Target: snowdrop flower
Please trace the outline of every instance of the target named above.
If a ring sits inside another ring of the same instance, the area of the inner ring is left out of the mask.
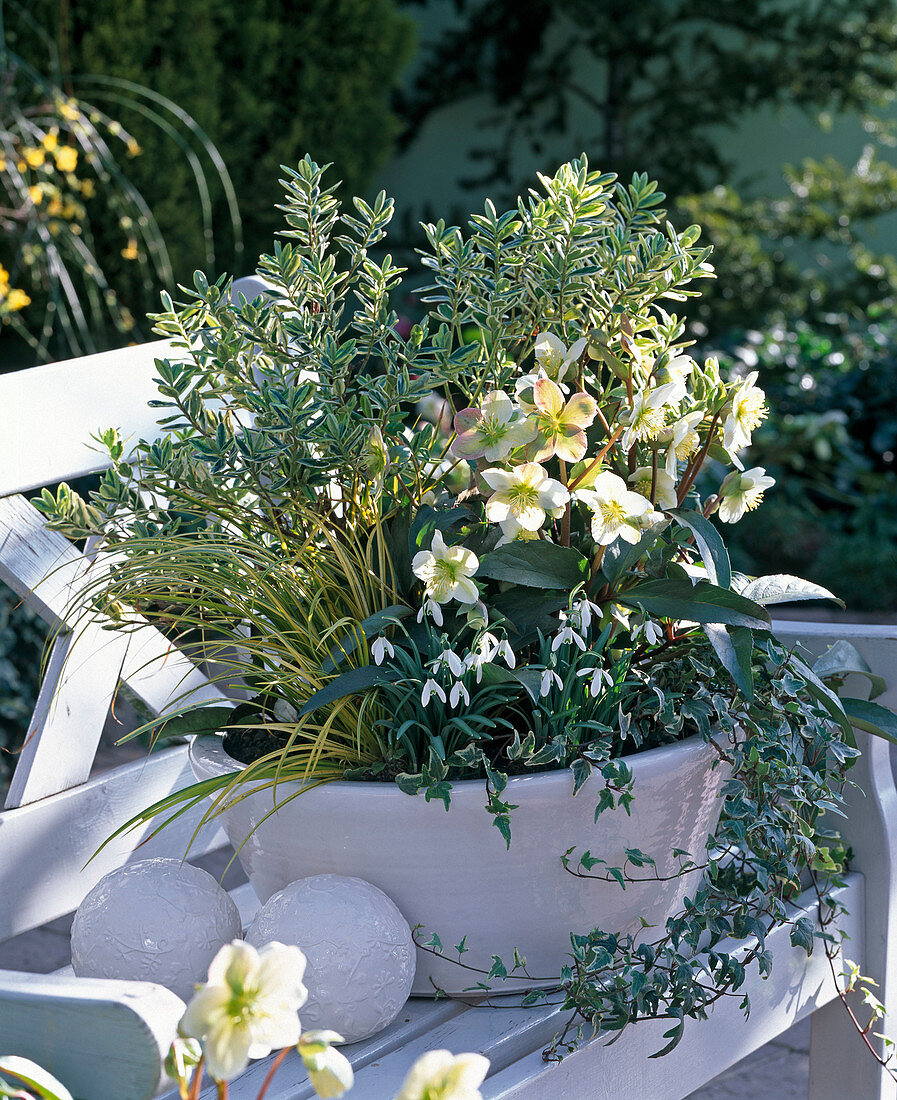
[[[424,707],[428,705],[432,695],[436,695],[444,704],[446,701],[446,694],[442,687],[433,678],[428,678],[423,687],[421,694],[421,702]]]
[[[657,439],[663,431],[666,421],[666,406],[680,403],[685,393],[685,384],[678,381],[672,381],[656,387],[640,391],[631,406],[620,414],[620,422],[628,426],[620,440],[621,448],[625,451],[638,442]]]
[[[582,677],[589,676],[589,693],[590,697],[595,698],[601,694],[605,686],[610,687],[613,685],[613,677],[609,671],[599,666],[595,666],[597,667],[581,669],[577,672],[577,676]]]
[[[585,651],[587,647],[585,641],[578,632],[574,624],[576,620],[575,615],[568,615],[566,612],[560,611],[560,618],[563,625],[557,633],[552,643],[552,652],[556,652],[563,644],[570,642],[574,643],[580,650]]]
[[[550,692],[553,685],[563,689],[563,681],[556,671],[552,669],[545,669],[541,675],[540,684],[540,697],[546,697]]]
[[[376,665],[381,665],[387,655],[392,659],[395,655],[394,648],[390,641],[384,636],[380,634],[374,641],[371,646],[371,654]]]
[[[582,392],[573,394],[566,403],[560,386],[549,378],[539,378],[533,387],[533,402],[536,409],[532,415],[538,433],[530,449],[535,462],[546,461],[555,455],[564,462],[575,463],[584,458],[587,448],[587,441],[584,429],[591,425],[597,414],[597,405],[594,398]]]
[[[446,546],[441,531],[436,530],[429,550],[418,552],[412,560],[412,572],[424,582],[427,597],[440,605],[454,599],[463,604],[475,604],[479,599],[479,590],[471,578],[479,567],[479,560],[473,552],[461,546]]]
[[[664,635],[661,627],[650,619],[645,621],[644,626],[644,631],[646,638],[651,645],[655,645],[663,639]]]
[[[484,457],[490,462],[501,461],[512,451],[532,441],[536,434],[535,426],[522,416],[507,394],[502,391],[492,391],[483,398],[480,408],[469,408],[459,411],[454,418],[454,426],[457,434],[451,448],[452,452],[460,458],[473,459]]]
[[[447,667],[452,675],[456,677],[462,676],[465,670],[465,665],[461,658],[452,650],[446,649],[436,658],[431,663],[434,668],[443,667]]]
[[[654,484],[654,502],[658,507],[671,509],[677,507],[678,503],[675,481],[665,470],[657,470],[656,474],[650,466],[643,466],[635,470],[629,477],[629,482],[636,493],[650,500],[651,496],[652,480]]]
[[[272,1050],[297,1045],[301,1032],[298,1011],[307,999],[307,991],[302,981],[306,965],[305,956],[298,947],[271,942],[259,951],[243,941],[235,941],[220,950],[210,965],[207,984],[201,987],[191,1000],[179,1026],[181,1037],[202,1039],[208,1073],[218,1081],[227,1081],[245,1070],[249,1059],[267,1056]]]
[[[469,705],[470,701],[470,697],[467,689],[461,680],[457,680],[453,685],[450,692],[449,701],[449,705],[455,709],[463,698],[465,705]]]
[[[574,605],[570,620],[575,622],[580,633],[585,634],[590,628],[594,617],[600,618],[603,612],[601,606],[584,597]]]
[[[330,1044],[344,1041],[342,1036],[333,1031],[325,1030],[308,1031],[300,1037],[298,1051],[309,1074],[310,1080],[318,1096],[328,1100],[340,1097],[354,1085],[354,1072],[348,1059],[340,1052],[334,1049]]]
[[[595,542],[601,545],[608,545],[619,537],[632,544],[638,543],[641,533],[641,518],[654,511],[650,502],[639,494],[628,489],[624,480],[613,472],[605,471],[598,475],[591,489],[581,489],[576,492],[577,499],[583,501],[592,512],[591,532]]]
[[[416,622],[421,623],[425,617],[431,617],[437,626],[442,626],[444,621],[441,609],[438,603],[432,599],[425,599],[416,617]]]
[[[765,468],[755,467],[745,471],[732,471],[725,477],[719,492],[719,516],[723,522],[734,523],[741,519],[745,512],[754,509],[761,503],[765,490],[775,484],[775,479],[765,474]]]
[[[535,346],[535,359],[537,364],[545,373],[547,377],[557,382],[561,382],[567,373],[575,364],[587,346],[587,339],[582,337],[574,342],[568,349],[561,339],[551,332],[541,332],[538,337]]]
[[[454,1056],[447,1050],[428,1051],[418,1058],[407,1075],[396,1100],[483,1100],[479,1089],[489,1069],[489,1060],[480,1054],[470,1053]]]
[[[765,403],[765,392],[754,384],[758,376],[758,372],[751,372],[739,385],[732,396],[731,405],[723,426],[723,446],[731,455],[750,444],[752,434],[767,416],[768,410]]]
[[[520,530],[535,532],[543,525],[547,515],[558,518],[562,515],[569,496],[567,489],[558,481],[547,476],[543,467],[536,463],[525,463],[509,471],[493,468],[485,470],[481,476],[494,491],[485,506],[485,517],[491,522],[499,523],[505,535],[512,537]]]

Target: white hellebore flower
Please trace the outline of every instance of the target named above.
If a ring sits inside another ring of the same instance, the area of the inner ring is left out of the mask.
[[[768,412],[765,402],[765,392],[754,384],[758,376],[758,372],[752,372],[739,384],[732,397],[731,406],[723,426],[723,447],[731,454],[750,445],[752,432],[756,430],[765,418]]]
[[[664,509],[672,509],[678,506],[676,487],[674,480],[666,471],[657,469],[656,474],[650,466],[637,468],[628,479],[634,491],[647,499],[651,498],[652,480],[654,484],[654,501],[657,506]]]
[[[766,475],[764,468],[755,467],[745,471],[732,471],[725,478],[719,491],[719,517],[723,522],[734,523],[741,519],[745,512],[753,509],[761,503],[765,490],[775,485],[775,479]]]
[[[537,463],[524,463],[508,472],[494,467],[484,471],[482,477],[494,492],[485,505],[485,516],[491,522],[499,523],[504,534],[512,538],[521,530],[536,532],[545,521],[547,515],[558,519],[563,513],[570,494],[561,482],[547,476],[543,467]]]
[[[296,1045],[302,1032],[297,1012],[307,999],[307,991],[302,982],[306,965],[305,956],[298,947],[271,942],[258,951],[244,941],[235,941],[221,948],[209,967],[208,982],[193,996],[179,1025],[181,1036],[202,1040],[208,1073],[218,1081],[230,1080],[245,1069],[249,1059],[267,1056],[273,1050]]]
[[[675,478],[678,468],[677,464],[680,460],[685,461],[694,454],[701,442],[696,429],[702,422],[705,415],[702,409],[687,413],[670,426],[662,433],[662,437],[669,440],[665,464],[665,471],[671,477]]]
[[[479,1089],[489,1069],[489,1060],[480,1054],[468,1053],[454,1056],[447,1050],[433,1050],[420,1056],[409,1071],[396,1100],[483,1100]]]
[[[546,376],[559,383],[581,356],[587,345],[587,340],[584,336],[573,343],[569,350],[560,338],[549,332],[541,332],[538,337],[535,346],[535,359],[538,366],[545,372]]]
[[[473,552],[461,546],[446,546],[441,531],[435,531],[430,550],[418,552],[412,560],[412,569],[415,575],[425,583],[426,596],[439,604],[455,599],[462,604],[475,604],[479,599],[479,590],[471,579],[479,567],[479,560]]]
[[[330,1044],[343,1041],[343,1037],[334,1031],[323,1030],[305,1032],[300,1039],[298,1049],[309,1075],[310,1080],[318,1096],[327,1100],[341,1097],[354,1085],[354,1072],[348,1059],[340,1052],[334,1049]]]
[[[499,390],[488,393],[482,400],[480,407],[461,410],[454,418],[454,426],[457,434],[451,448],[454,454],[464,459],[474,459],[483,457],[490,462],[501,461],[512,451],[532,441],[536,433],[535,427],[524,417],[505,392]]]
[[[620,415],[620,422],[628,425],[620,441],[621,448],[626,451],[637,442],[656,439],[663,433],[666,420],[665,406],[678,404],[685,395],[686,389],[684,381],[675,380],[653,388],[640,391],[635,397],[633,404]]]
[[[591,532],[595,542],[601,545],[608,545],[619,537],[632,544],[637,543],[641,535],[642,523],[646,516],[653,513],[651,502],[639,494],[628,489],[624,480],[610,471],[604,471],[596,477],[591,489],[577,490],[576,495],[592,512]]]

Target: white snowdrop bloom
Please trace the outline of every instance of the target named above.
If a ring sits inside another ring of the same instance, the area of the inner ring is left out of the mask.
[[[767,416],[768,410],[765,401],[765,392],[755,385],[759,372],[751,372],[739,385],[732,396],[731,405],[723,426],[723,447],[731,454],[750,445],[752,434]]]
[[[371,646],[371,654],[376,665],[381,665],[387,655],[392,659],[395,655],[395,651],[393,645],[385,636],[381,635],[376,638]]]
[[[540,680],[540,697],[546,697],[550,692],[553,685],[559,688],[563,688],[563,681],[556,671],[552,669],[545,669],[542,674]]]
[[[602,608],[597,604],[591,601],[584,597],[574,604],[570,620],[574,621],[580,633],[585,634],[590,628],[594,618],[600,619],[602,612]]]
[[[655,472],[649,465],[637,468],[629,477],[628,481],[634,491],[647,499],[651,499],[652,481],[654,485],[654,503],[660,508],[674,509],[678,506],[676,486],[674,479],[664,470],[659,469]]]
[[[644,631],[646,638],[651,645],[655,645],[663,640],[664,634],[660,626],[649,619],[644,623]]]
[[[421,623],[425,617],[431,617],[437,626],[442,626],[444,621],[441,609],[439,605],[435,600],[429,599],[425,599],[416,617],[416,622]]]
[[[596,477],[592,488],[577,490],[575,494],[592,512],[591,532],[595,542],[601,545],[608,545],[619,537],[632,544],[637,543],[641,535],[641,520],[646,514],[654,511],[649,500],[627,488],[626,483],[621,477],[608,471],[604,471]]]
[[[301,1032],[298,1012],[307,999],[307,991],[302,982],[306,965],[305,956],[298,947],[271,942],[260,950],[242,941],[235,941],[220,949],[209,967],[208,980],[193,996],[179,1025],[182,1037],[202,1040],[208,1073],[219,1082],[229,1080],[245,1070],[250,1058],[266,1057],[272,1050],[297,1045]]]
[[[433,678],[428,678],[424,685],[421,694],[421,702],[423,706],[429,705],[430,700],[433,695],[437,696],[441,702],[446,703],[446,695],[442,687]]]
[[[574,616],[562,611],[560,617],[562,625],[552,641],[551,652],[556,652],[564,643],[574,643],[583,653],[587,647],[585,640],[579,633],[574,625]]]
[[[456,677],[462,676],[465,670],[465,664],[461,657],[453,650],[447,649],[431,662],[432,667],[437,668],[444,666],[448,668],[451,674]]]
[[[482,477],[494,492],[485,505],[485,514],[488,521],[498,523],[505,535],[514,536],[520,529],[535,532],[542,526],[548,516],[559,518],[563,513],[570,496],[565,486],[560,482],[548,476],[542,466],[537,463],[524,463],[509,471],[493,468],[484,471]]]
[[[459,679],[453,685],[450,692],[449,701],[451,707],[455,709],[463,698],[464,705],[469,705],[470,701],[470,697],[467,688]]]
[[[752,510],[761,503],[765,490],[775,485],[775,479],[767,475],[764,468],[755,467],[745,471],[732,471],[725,477],[719,492],[719,516],[723,522],[734,523],[741,519],[745,512]]]
[[[412,560],[412,571],[425,585],[427,597],[440,605],[454,599],[463,604],[473,604],[479,600],[479,591],[472,578],[479,567],[479,560],[473,552],[461,546],[446,546],[441,531],[437,530],[433,537],[430,550],[419,551]]]
[[[598,666],[593,668],[581,669],[576,674],[581,677],[589,676],[589,693],[590,697],[595,698],[601,694],[605,686],[610,687],[613,683],[613,678],[610,672],[602,667]]]
[[[468,1053],[454,1056],[447,1050],[435,1050],[426,1052],[418,1058],[407,1075],[396,1100],[482,1100],[482,1094],[479,1089],[489,1069],[489,1060],[480,1054]]]

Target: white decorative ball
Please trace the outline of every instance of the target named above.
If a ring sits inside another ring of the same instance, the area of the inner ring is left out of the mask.
[[[210,873],[176,859],[151,858],[134,862],[105,875],[83,900],[76,913],[71,932],[72,967],[77,976],[151,981],[166,987],[186,1001],[192,997],[196,983],[205,981],[209,965],[221,946],[241,936],[241,920],[235,903]]]
[[[257,947],[273,941],[299,946],[308,959],[304,980],[309,996],[299,1015],[304,1029],[328,1028],[337,1031],[348,1043],[366,1038],[385,1028],[401,1011],[410,993],[415,973],[416,955],[409,924],[387,894],[361,878],[324,874],[297,880],[272,896],[261,908],[246,935],[247,942]]]

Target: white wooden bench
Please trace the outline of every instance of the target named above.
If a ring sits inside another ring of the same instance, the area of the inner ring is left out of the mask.
[[[770,979],[748,978],[752,1014],[746,1023],[735,999],[719,1003],[708,1022],[688,1024],[681,1044],[666,1058],[651,1060],[666,1024],[642,1023],[628,1030],[612,1047],[597,1039],[557,1064],[544,1064],[541,1053],[563,1022],[556,1009],[474,1008],[451,1001],[411,1001],[388,1031],[350,1048],[359,1100],[391,1100],[413,1060],[426,1049],[484,1052],[492,1062],[483,1091],[487,1100],[613,1100],[681,1098],[812,1013],[810,1093],[811,1100],[895,1100],[897,1089],[863,1048],[837,998],[824,953],[818,949],[810,958],[790,946],[785,929],[769,939],[775,962]],[[110,845],[86,867],[86,862],[103,840],[138,809],[191,781],[184,747],[171,748],[89,779],[104,720],[119,677],[157,714],[187,682],[212,695],[218,691],[176,652],[148,667],[148,656],[168,650],[167,641],[150,626],[129,639],[79,623],[60,636],[54,648],[27,745],[19,759],[0,822],[0,942],[70,912],[103,874],[129,859],[140,834]],[[165,356],[168,344],[160,342],[0,377],[0,577],[54,626],[61,625],[71,588],[90,563],[62,537],[46,529],[23,493],[103,468],[103,457],[84,444],[92,431],[115,425],[134,440],[157,435],[154,411],[148,408],[156,357]],[[157,986],[0,971],[0,1054],[19,1054],[39,1061],[84,1100],[146,1100],[158,1090],[161,1062],[182,1008],[176,997]],[[897,925],[895,921],[897,799],[887,744],[858,735],[865,754],[853,774],[860,788],[850,793],[848,836],[857,856],[842,892],[848,910],[849,956],[879,982],[879,995],[897,1020]],[[897,711],[897,628],[786,623],[779,632],[820,652],[835,636],[848,636],[890,686],[883,702]],[[268,1095],[272,1100],[297,1100],[314,1095],[298,1056],[283,1064]],[[158,853],[181,857],[198,818],[189,815],[141,848],[135,859]],[[252,1065],[230,1090],[236,1100],[253,1099],[268,1068],[267,1060]],[[223,844],[222,833],[207,827],[192,851],[205,853]],[[247,915],[256,903],[249,887],[242,887],[236,900]],[[815,913],[814,897],[799,898],[798,907]]]

